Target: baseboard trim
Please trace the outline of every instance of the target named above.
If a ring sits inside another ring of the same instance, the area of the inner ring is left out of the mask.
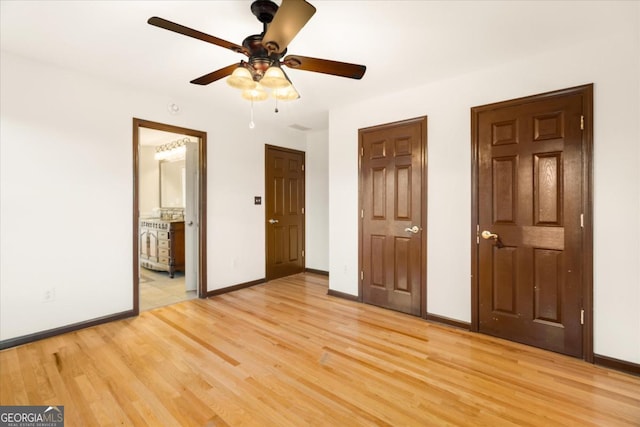
[[[309,268],[305,268],[305,272],[312,273],[325,276],[329,276],[329,272],[328,271],[313,269]]]
[[[426,320],[431,321],[437,323],[443,324],[461,329],[469,331],[471,327],[471,323],[461,321],[443,316],[427,313]]]
[[[328,295],[348,300],[357,302],[361,302],[360,298],[358,296],[349,294],[334,290],[330,289],[327,292]]]
[[[206,297],[207,298],[227,293],[246,288],[254,286],[259,284],[266,283],[266,279],[263,278],[252,281],[239,284],[223,288],[210,291],[207,292]]]
[[[124,319],[138,315],[132,310],[127,310],[129,311],[122,312],[69,325],[23,336],[0,341],[0,350],[6,349],[63,334],[91,327],[110,322]]]
[[[621,360],[605,356],[594,354],[593,362],[597,365],[635,375],[640,377],[640,364],[635,363]]]

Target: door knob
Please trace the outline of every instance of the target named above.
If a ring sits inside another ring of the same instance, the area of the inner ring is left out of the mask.
[[[482,238],[487,240],[490,239],[494,239],[495,241],[495,246],[499,249],[503,248],[504,246],[498,234],[492,233],[490,231],[484,230],[481,234]]]
[[[270,219],[268,221],[270,224],[274,224],[280,222],[276,219]]]
[[[188,226],[192,226],[193,225],[193,221],[189,221],[187,224]]]
[[[417,234],[420,230],[420,228],[419,227],[414,225],[413,227],[409,228],[405,228],[404,232],[410,232],[414,234]]]
[[[481,234],[482,238],[487,240],[489,239],[493,239],[497,240],[499,236],[496,234],[489,232],[491,231],[484,230]]]

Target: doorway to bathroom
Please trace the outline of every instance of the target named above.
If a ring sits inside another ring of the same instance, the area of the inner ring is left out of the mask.
[[[206,132],[133,118],[133,150],[134,164],[133,255],[134,309],[136,313],[206,295],[206,168]]]

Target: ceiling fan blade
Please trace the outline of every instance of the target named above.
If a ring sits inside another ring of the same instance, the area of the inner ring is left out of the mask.
[[[287,55],[282,61],[283,64],[290,68],[327,74],[355,79],[361,79],[365,73],[367,66],[309,57],[294,55]]]
[[[205,75],[191,81],[192,84],[207,85],[222,78],[226,77],[232,74],[234,70],[238,67],[238,64],[233,64],[228,66]]]
[[[152,17],[148,20],[148,24],[158,27],[194,38],[226,48],[238,53],[242,53],[248,56],[249,54],[244,47],[193,29],[158,17]]]
[[[315,13],[317,8],[303,0],[282,0],[282,4],[278,9],[263,38],[263,44],[269,51],[281,53],[285,50],[291,41],[298,33]]]

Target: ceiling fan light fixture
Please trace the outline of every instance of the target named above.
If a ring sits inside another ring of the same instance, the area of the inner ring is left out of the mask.
[[[257,84],[253,79],[253,77],[251,73],[248,69],[241,65],[236,68],[233,72],[226,80],[229,85],[234,88],[242,90],[250,90],[255,88]]]
[[[251,101],[265,101],[268,97],[268,93],[264,89],[260,83],[256,83],[254,87],[255,88],[243,90],[241,95],[245,99]]]
[[[262,85],[268,88],[273,89],[280,89],[285,88],[291,86],[291,84],[280,67],[279,65],[272,65],[265,71],[264,75],[260,81]]]
[[[361,65],[296,55],[285,56],[289,44],[315,13],[317,9],[305,0],[278,0],[279,5],[273,0],[252,0],[251,11],[263,25],[263,33],[250,35],[239,45],[156,16],[152,17],[147,21],[150,25],[200,40],[245,55],[248,59],[224,67],[192,80],[191,84],[204,85],[226,78],[228,85],[241,91],[242,97],[251,102],[251,115],[250,128],[254,129],[253,112],[254,101],[263,101],[270,97],[265,88],[270,89],[271,95],[275,100],[275,112],[278,113],[278,102],[295,100],[301,97],[281,67],[283,65],[289,68],[361,80],[367,68]],[[177,107],[169,112],[177,113]]]

